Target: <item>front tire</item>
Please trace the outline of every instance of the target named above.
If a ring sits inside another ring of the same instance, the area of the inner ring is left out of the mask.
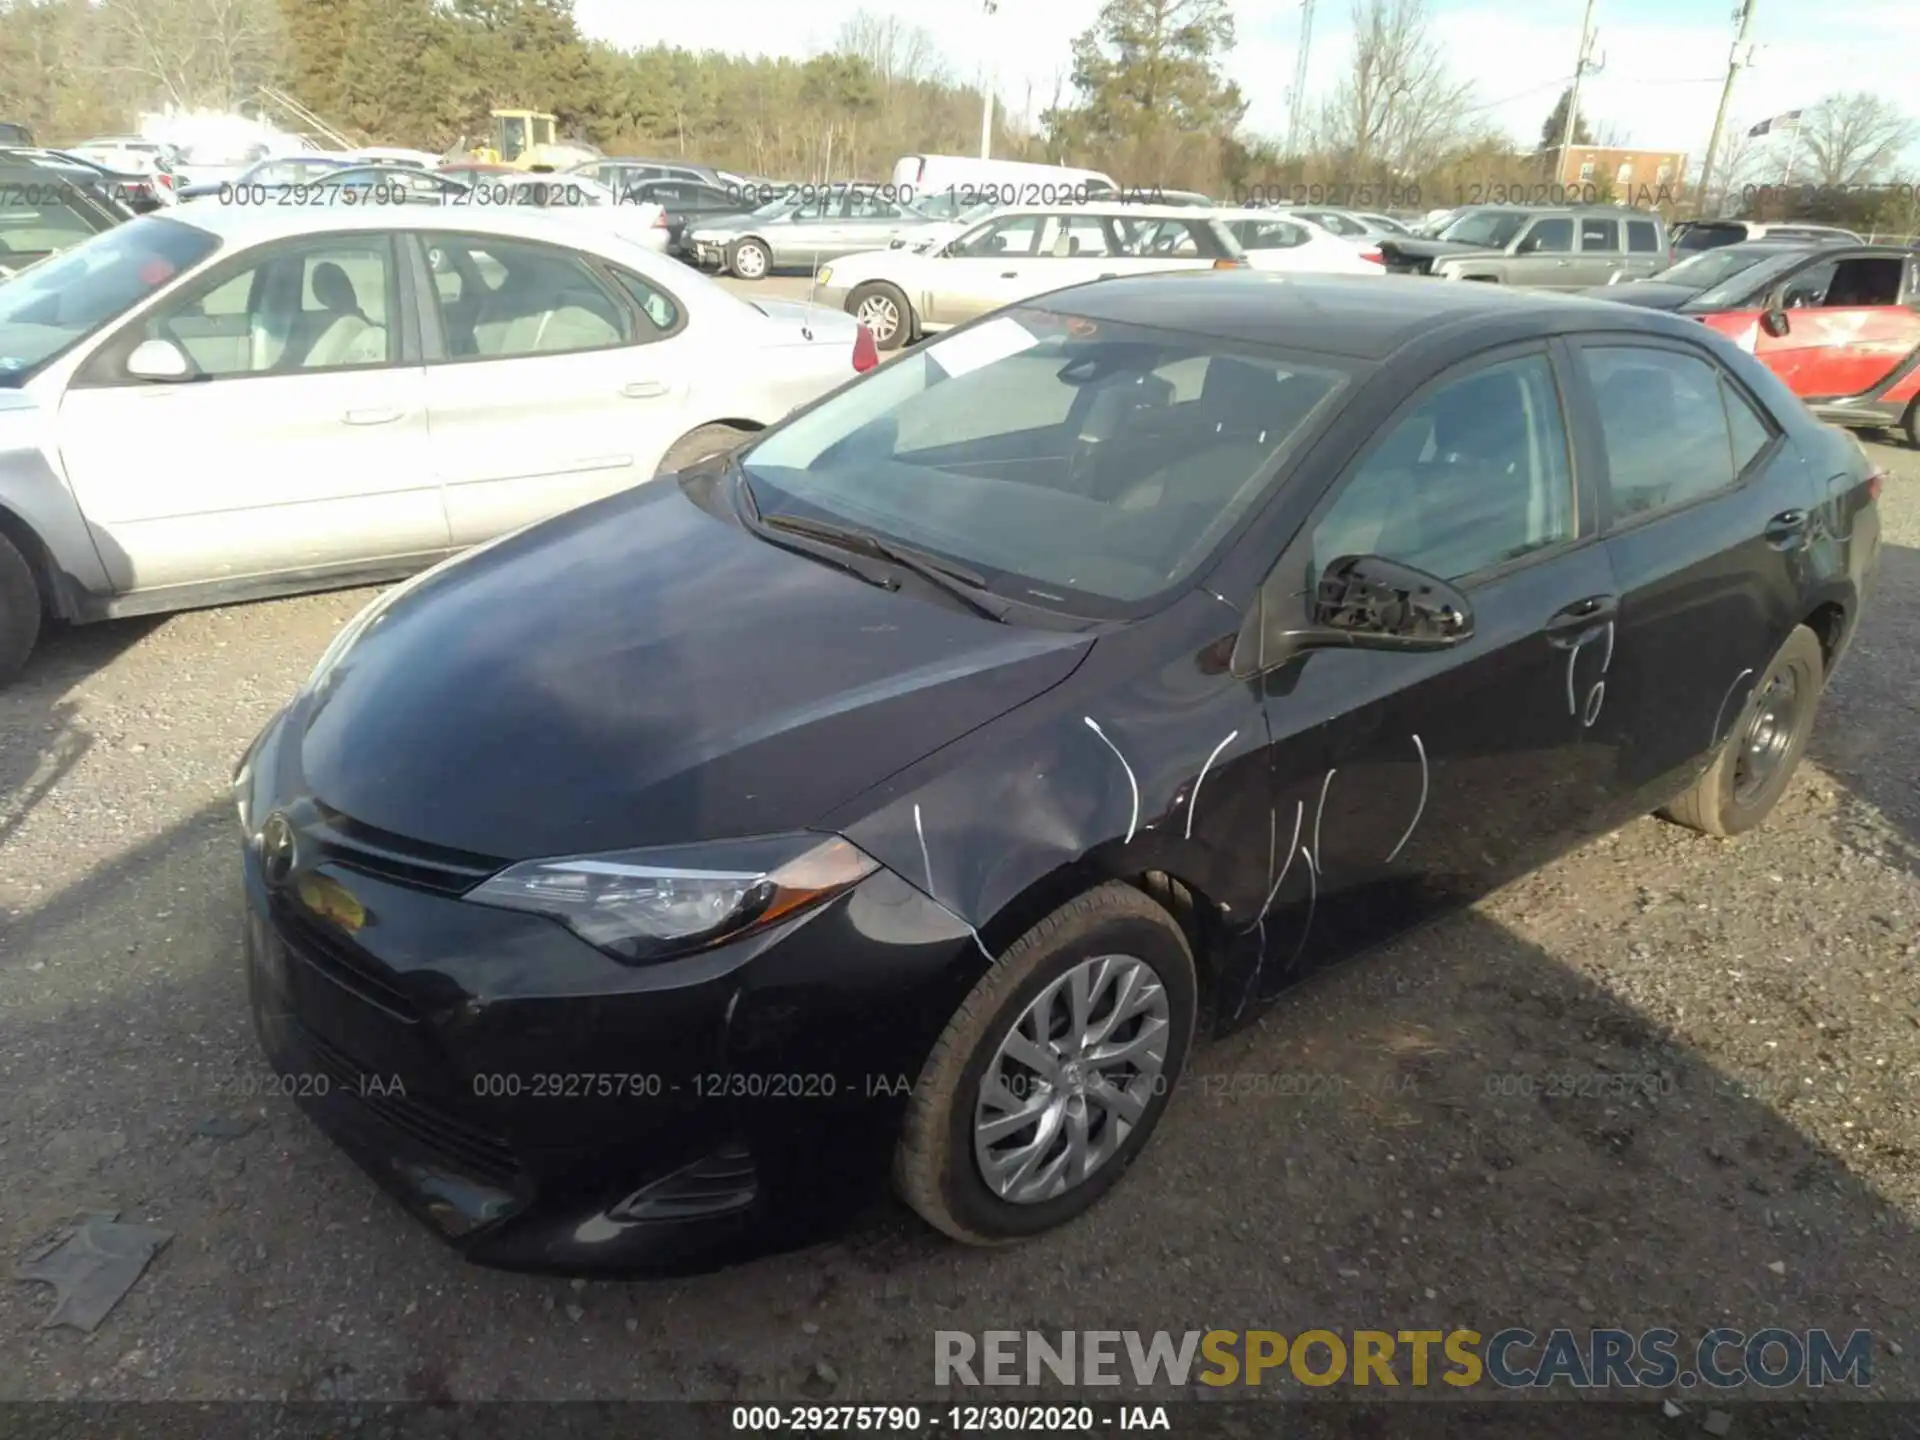
[[[1816,633],[1804,625],[1796,627],[1752,687],[1744,706],[1711,765],[1689,790],[1659,813],[1676,823],[1719,838],[1735,836],[1762,824],[1790,783],[1811,733],[1825,676],[1824,656]]]
[[[1195,1025],[1197,981],[1187,938],[1168,913],[1132,885],[1108,881],[1061,907],[1016,941],[974,987],[937,1042],[915,1086],[895,1158],[895,1183],[908,1204],[936,1229],[975,1246],[1007,1244],[1051,1230],[1085,1212],[1116,1184],[1149,1141],[1184,1065]]]
[[[911,336],[913,325],[912,309],[904,292],[890,282],[874,281],[858,286],[848,298],[846,310],[872,332],[877,350],[888,352],[900,349]]]
[[[737,277],[744,280],[755,281],[765,278],[771,267],[771,255],[763,242],[748,239],[735,242],[728,250],[726,258],[728,270]]]
[[[4,534],[0,532],[0,685],[6,684],[18,675],[35,646],[42,626],[43,612],[38,584],[32,568],[19,548]]]

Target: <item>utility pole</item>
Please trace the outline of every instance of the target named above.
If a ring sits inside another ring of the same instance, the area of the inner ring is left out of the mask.
[[[1314,0],[1301,0],[1301,14],[1295,71],[1290,102],[1288,137],[1289,158],[1300,155],[1303,141],[1303,120],[1313,19]]]
[[[1587,0],[1583,16],[1576,65],[1569,94],[1562,139],[1557,161],[1555,183],[1560,184],[1570,183],[1567,178],[1567,160],[1574,138],[1582,80],[1588,66],[1592,44],[1592,22],[1595,0]]]
[[[980,159],[990,160],[994,103],[991,51],[989,46],[987,57],[983,62],[982,77],[983,107],[980,142]],[[984,14],[989,17],[995,15],[999,7],[999,0],[983,0]]]
[[[1735,81],[1750,52],[1747,41],[1756,0],[1740,0],[1740,6],[1735,13],[1738,29],[1730,52],[1728,68],[1702,168],[1700,184],[1700,200],[1703,207],[1707,204],[1714,163]]]

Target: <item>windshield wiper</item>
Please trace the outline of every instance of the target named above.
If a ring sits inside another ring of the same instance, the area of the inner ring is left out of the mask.
[[[831,522],[781,514],[766,518],[761,523],[767,528],[798,535],[879,558],[906,570],[961,601],[976,613],[1000,623],[1008,623],[1005,609],[981,597],[987,586],[986,578],[975,571],[933,558],[884,539],[872,532]]]

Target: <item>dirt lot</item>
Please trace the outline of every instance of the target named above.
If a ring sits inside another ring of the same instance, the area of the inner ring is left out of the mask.
[[[465,1266],[396,1209],[285,1101],[247,1103],[235,1083],[262,1074],[244,1004],[227,778],[234,758],[367,594],[338,594],[95,627],[54,638],[0,705],[0,1257],[19,1259],[80,1212],[109,1208],[177,1235],[95,1336],[37,1328],[52,1299],[44,1286],[0,1280],[0,1398],[898,1398],[929,1392],[935,1329],[1596,1327],[1872,1328],[1879,1393],[1920,1396],[1920,591],[1920,454],[1879,446],[1895,473],[1882,504],[1889,545],[1866,631],[1826,703],[1815,754],[1769,826],[1743,842],[1715,844],[1649,818],[1430,930],[1304,986],[1252,1031],[1202,1054],[1142,1165],[1087,1221],[1022,1248],[988,1254],[954,1249],[895,1211],[829,1246],[694,1281],[615,1285],[505,1276]],[[1638,1099],[1581,1077],[1645,1076]]]

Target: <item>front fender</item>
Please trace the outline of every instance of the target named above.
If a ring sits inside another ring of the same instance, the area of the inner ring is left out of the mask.
[[[0,507],[41,541],[54,566],[56,612],[66,619],[76,618],[84,595],[110,595],[114,588],[78,502],[57,465],[58,446],[52,416],[39,408],[30,395],[15,390],[0,397],[0,463]]]
[[[1010,943],[1030,921],[1020,901],[1059,875],[1132,876],[1163,870],[1201,893],[1222,916],[1251,922],[1262,906],[1271,872],[1269,742],[1264,709],[1255,687],[1218,671],[1201,659],[1231,614],[1209,597],[1132,630],[1100,639],[1083,665],[1056,687],[905,770],[825,821],[950,912],[979,938],[983,958]],[[1167,650],[1170,631],[1175,659],[1145,667],[1144,655]]]

